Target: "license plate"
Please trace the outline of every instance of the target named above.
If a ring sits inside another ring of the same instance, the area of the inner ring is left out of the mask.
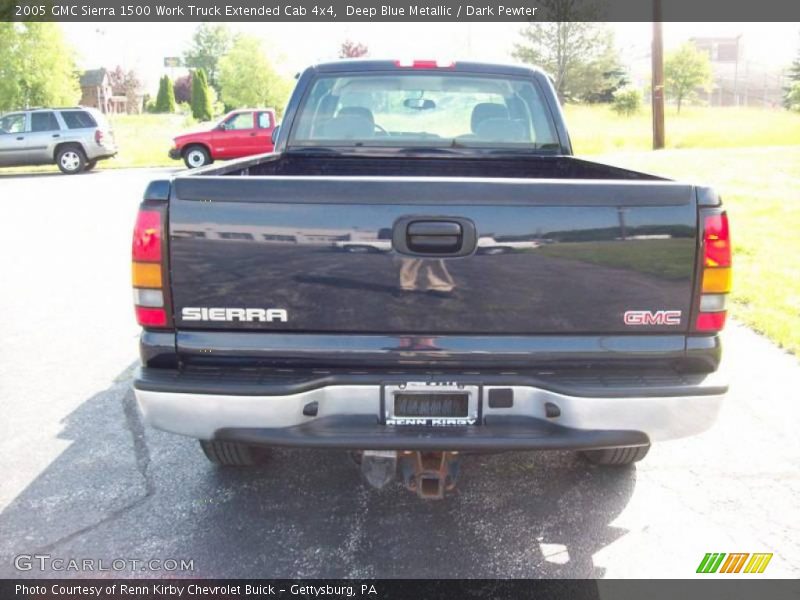
[[[384,386],[385,410],[385,421],[387,425],[440,427],[445,426],[461,426],[476,425],[478,418],[478,406],[479,390],[478,386],[446,382],[409,382],[404,384]]]

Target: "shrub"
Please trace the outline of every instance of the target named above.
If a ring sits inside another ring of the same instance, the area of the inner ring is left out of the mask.
[[[177,102],[176,112],[183,116],[192,118],[192,108],[190,102]]]
[[[642,94],[637,88],[627,87],[614,91],[612,108],[618,115],[629,116],[636,114],[641,109],[642,99]]]
[[[785,104],[788,109],[794,112],[800,112],[800,81],[793,83],[788,89],[785,98]]]

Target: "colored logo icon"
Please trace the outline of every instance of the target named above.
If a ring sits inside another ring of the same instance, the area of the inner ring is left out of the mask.
[[[770,561],[773,555],[772,553],[732,553],[728,554],[724,553],[706,553],[695,572],[708,574],[713,573],[725,573],[729,574],[738,573],[763,573]]]

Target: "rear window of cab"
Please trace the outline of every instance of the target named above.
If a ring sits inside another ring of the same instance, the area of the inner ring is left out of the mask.
[[[417,70],[368,73],[346,73],[322,76],[316,79],[303,101],[296,118],[297,125],[290,136],[290,146],[371,146],[512,147],[547,150],[559,149],[552,117],[535,83],[529,79],[468,73]]]

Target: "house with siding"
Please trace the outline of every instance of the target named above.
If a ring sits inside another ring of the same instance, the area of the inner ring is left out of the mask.
[[[745,52],[745,35],[740,35],[733,37],[695,37],[690,39],[698,49],[709,57],[713,76],[713,90],[698,90],[698,98],[713,106],[754,106],[768,108],[778,108],[782,106],[785,82],[782,70],[774,66],[765,65],[748,59]]]
[[[97,109],[104,113],[114,112],[112,99],[113,93],[109,77],[105,68],[86,70],[80,77],[81,97],[80,104],[83,106],[92,107]]]

